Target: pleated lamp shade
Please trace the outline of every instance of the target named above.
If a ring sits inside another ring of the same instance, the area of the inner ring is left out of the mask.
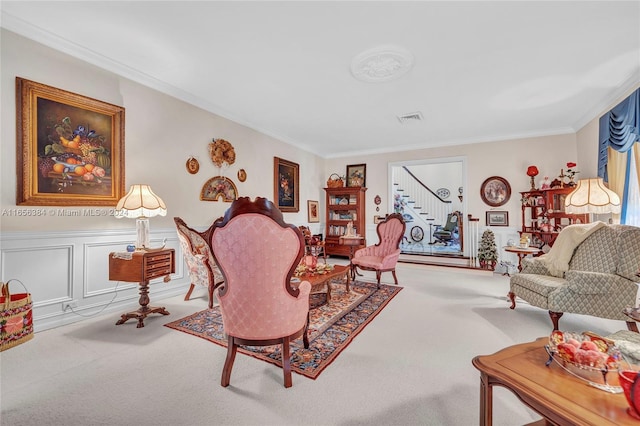
[[[597,214],[610,213],[619,214],[621,211],[621,204],[620,197],[614,192],[605,186],[602,178],[591,178],[589,179],[582,179],[578,181],[576,189],[568,195],[565,200],[565,212],[569,214],[583,214],[592,213]]]
[[[137,234],[136,249],[141,250],[149,248],[149,222],[147,218],[157,216],[165,216],[167,212],[167,208],[162,199],[155,194],[151,189],[149,185],[141,184],[133,184],[126,195],[120,199],[116,206],[115,213],[115,218],[135,218]]]

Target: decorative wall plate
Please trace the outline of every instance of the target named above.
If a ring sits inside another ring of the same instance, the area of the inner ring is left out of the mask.
[[[200,200],[205,201],[218,201],[218,198],[222,197],[222,201],[227,202],[233,202],[237,197],[237,189],[235,184],[229,179],[223,176],[216,176],[207,181],[202,188],[200,196]]]
[[[193,157],[191,157],[187,160],[186,165],[187,170],[190,174],[194,174],[198,173],[199,169],[199,163],[197,159]]]
[[[246,178],[247,177],[246,172],[244,169],[240,169],[237,174],[238,180],[241,182],[245,182]]]
[[[444,188],[440,188],[436,190],[436,193],[439,197],[443,199],[447,199],[450,195],[450,191],[448,189]]]
[[[483,201],[488,205],[494,207],[502,206],[509,201],[511,193],[511,188],[506,179],[498,176],[493,176],[486,179],[481,185],[480,194]]]

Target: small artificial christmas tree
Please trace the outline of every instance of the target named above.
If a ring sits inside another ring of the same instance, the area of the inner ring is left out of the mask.
[[[498,259],[497,249],[495,242],[495,236],[492,230],[485,230],[482,235],[478,251],[478,258],[480,262],[480,266],[486,269],[495,270],[496,263]]]

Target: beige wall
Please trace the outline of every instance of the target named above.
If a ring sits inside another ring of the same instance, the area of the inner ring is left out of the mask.
[[[557,176],[568,161],[576,161],[577,156],[574,134],[569,134],[539,138],[531,138],[507,141],[464,145],[372,155],[326,160],[326,173],[337,172],[344,174],[347,164],[367,163],[367,222],[371,222],[375,210],[374,198],[377,193],[383,197],[382,207],[388,205],[387,181],[388,182],[387,164],[392,163],[425,159],[456,157],[462,156],[466,158],[467,172],[466,181],[463,185],[465,192],[466,213],[481,219],[479,224],[484,225],[486,210],[509,210],[510,226],[520,226],[520,197],[518,192],[529,189],[529,178],[526,174],[527,165],[536,165],[540,171],[539,180],[545,175]],[[504,206],[491,208],[480,199],[480,188],[483,181],[489,177],[495,175],[503,177],[510,183],[512,190],[511,200]]]
[[[227,139],[234,145],[238,159],[224,174],[235,181],[240,195],[273,197],[273,155],[301,164],[300,213],[286,213],[285,220],[295,223],[306,223],[306,199],[319,200],[323,206],[325,180],[333,171],[343,175],[347,164],[367,163],[367,213],[372,217],[375,210],[373,200],[377,193],[383,198],[382,206],[388,205],[387,171],[389,163],[433,158],[465,156],[467,167],[465,187],[466,212],[482,219],[488,208],[479,197],[480,184],[489,176],[498,175],[508,179],[512,188],[512,197],[507,205],[498,209],[508,209],[512,225],[519,215],[519,192],[529,188],[529,179],[524,172],[529,164],[537,165],[542,175],[557,176],[569,160],[577,162],[581,177],[596,175],[598,118],[593,120],[577,133],[545,137],[366,155],[325,160],[258,132],[36,43],[2,29],[2,94],[1,129],[2,147],[0,163],[2,180],[1,207],[8,208],[15,207],[16,176],[15,167],[15,77],[18,76],[119,105],[126,108],[126,132],[125,137],[126,171],[125,186],[146,181],[165,201],[169,210],[168,217],[152,219],[152,227],[172,228],[171,216],[181,216],[197,226],[205,226],[225,211],[229,204],[220,202],[204,202],[199,200],[200,189],[207,179],[220,173],[208,158],[207,145],[213,137]],[[114,228],[131,228],[132,224],[125,220],[76,217],[71,220],[59,217],[29,218],[2,216],[2,231]],[[187,174],[184,164],[189,155],[196,157],[202,165],[197,175]],[[237,181],[236,173],[241,167],[247,171],[248,179],[243,183]]]
[[[151,229],[174,227],[172,217],[179,216],[195,226],[208,225],[228,208],[229,203],[199,201],[199,195],[203,184],[210,178],[220,173],[208,157],[207,145],[213,137],[226,139],[232,143],[236,152],[236,162],[223,172],[237,184],[239,196],[263,196],[273,199],[273,157],[277,156],[300,164],[301,175],[300,200],[300,213],[285,213],[285,220],[294,223],[306,223],[306,199],[319,199],[321,191],[316,183],[324,179],[324,166],[321,158],[243,126],[131,81],[35,43],[8,31],[2,29],[2,95],[1,161],[2,190],[0,205],[4,210],[16,206],[16,174],[15,77],[17,76],[125,107],[125,190],[133,183],[148,183],[168,206],[168,216],[151,219]],[[133,228],[133,222],[125,219],[86,217],[43,217],[29,218],[4,215],[1,220],[2,231],[68,230]],[[186,172],[185,163],[189,156],[195,156],[200,162],[200,172],[194,176]],[[237,180],[237,171],[243,167],[247,173],[247,180],[243,183]]]

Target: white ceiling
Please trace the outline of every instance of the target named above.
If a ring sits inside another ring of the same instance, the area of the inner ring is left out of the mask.
[[[3,27],[326,158],[361,154],[575,132],[640,82],[640,1],[458,2],[415,1],[343,2],[134,1],[1,2]],[[413,68],[399,78],[381,83],[358,82],[350,72],[351,60],[366,49],[390,44],[409,50],[415,59]],[[402,124],[396,116],[420,111],[425,119]]]

